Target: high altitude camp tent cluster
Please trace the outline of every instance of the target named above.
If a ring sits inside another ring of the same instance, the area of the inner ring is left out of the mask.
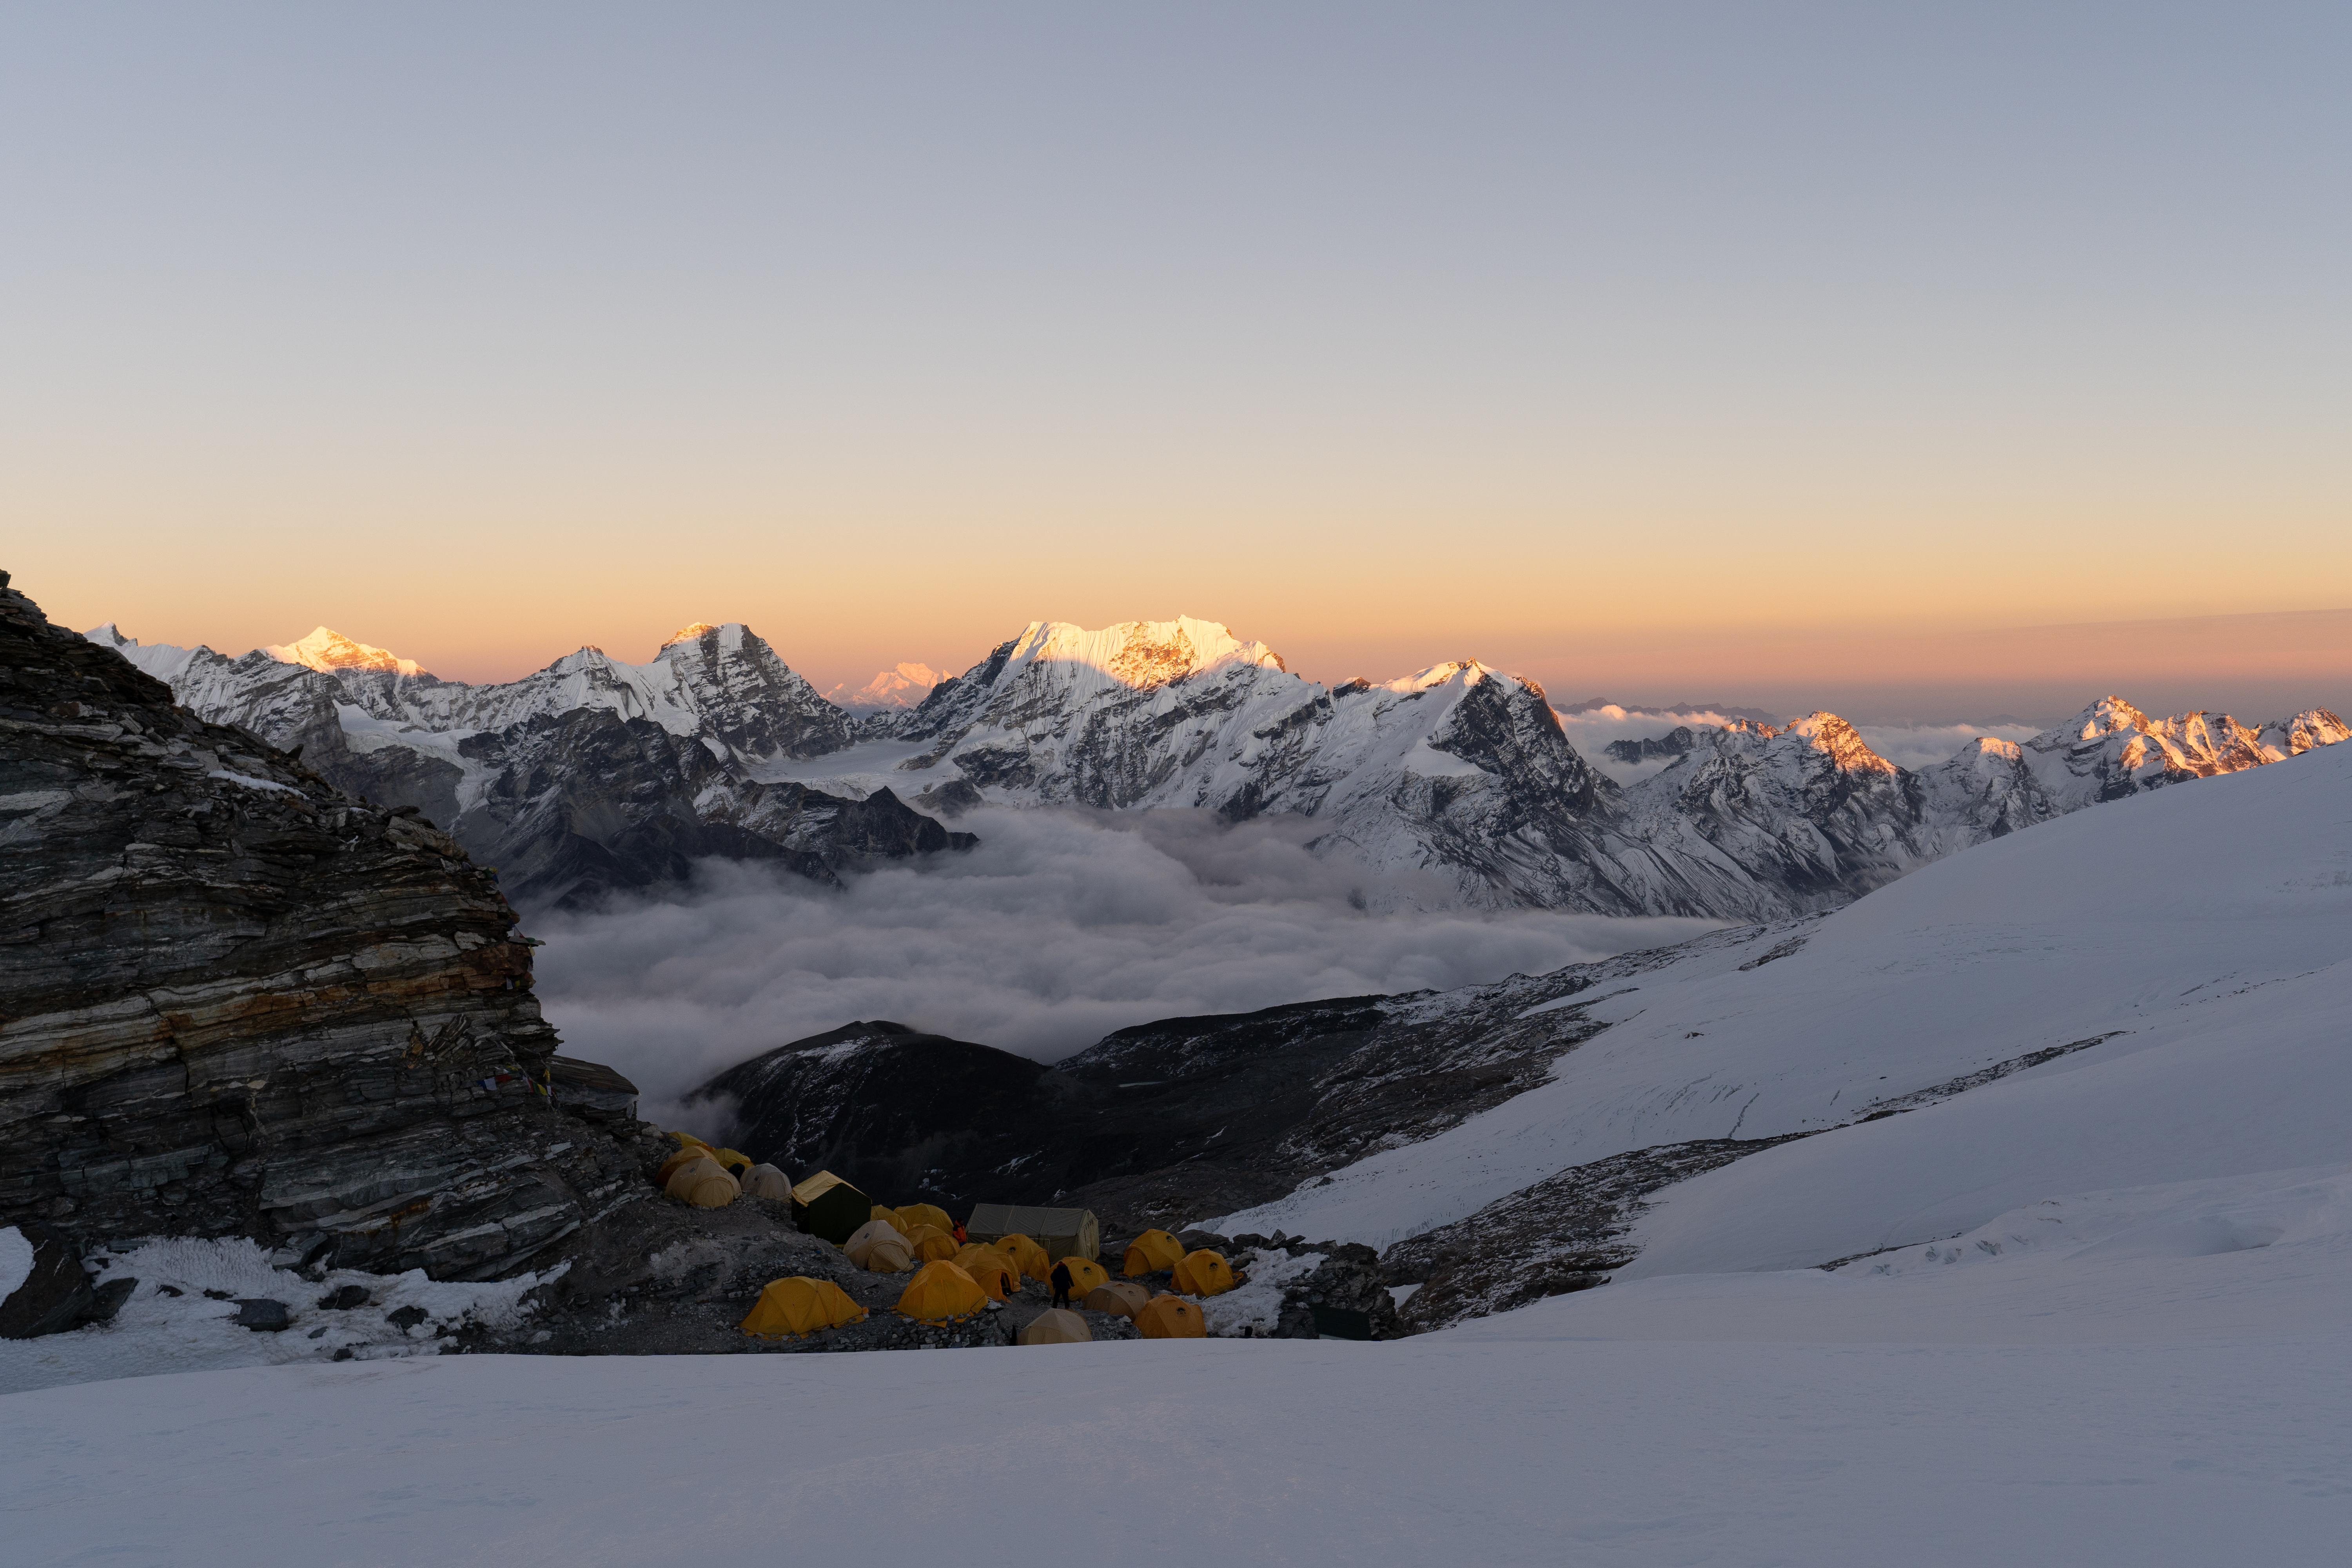
[[[790,1192],[788,1178],[772,1164],[755,1163],[739,1151],[709,1144],[690,1133],[671,1132],[678,1147],[658,1168],[655,1180],[667,1196],[698,1207],[723,1207],[744,1194],[779,1202]]]

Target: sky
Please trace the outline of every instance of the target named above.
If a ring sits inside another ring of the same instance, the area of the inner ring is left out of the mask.
[[[327,624],[457,679],[508,679],[585,643],[640,659],[685,622],[745,620],[824,688],[908,660],[961,670],[1032,619],[1217,618],[1317,678],[1387,677],[1465,656],[1533,675],[1561,701],[1705,702],[1927,721],[2056,715],[2111,689],[2153,708],[2352,706],[2352,13],[2338,5],[807,7],[711,5],[11,7],[0,11],[0,563],[59,621],[239,652]]]

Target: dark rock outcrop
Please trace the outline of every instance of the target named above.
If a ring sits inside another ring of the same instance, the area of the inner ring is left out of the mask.
[[[454,1278],[493,1277],[519,1269],[639,1189],[636,1152],[624,1139],[593,1133],[541,1093],[557,1039],[532,995],[530,952],[495,881],[418,815],[362,805],[251,733],[199,721],[112,650],[58,628],[0,575],[0,1217],[39,1217],[82,1244],[156,1233],[255,1237],[296,1260]]]
[[[1628,764],[1681,757],[1688,753],[1696,743],[1696,734],[1690,726],[1677,726],[1664,736],[1617,740],[1608,743],[1604,751],[1612,760]]]
[[[1339,998],[1234,1015],[1170,1019],[1122,1030],[1049,1068],[994,1048],[879,1023],[858,1023],[773,1049],[711,1079],[695,1092],[732,1117],[724,1136],[738,1149],[796,1173],[829,1167],[887,1202],[1079,1204],[1096,1210],[1109,1233],[1170,1226],[1262,1203],[1377,1150],[1429,1137],[1543,1080],[1557,1057],[1602,1028],[1573,997],[1615,995],[1652,968],[1688,955],[1689,943],[1446,993]],[[1744,927],[1698,939],[1702,944],[1769,950],[1792,928]]]
[[[74,1327],[96,1306],[97,1297],[88,1279],[78,1247],[65,1236],[36,1220],[17,1220],[13,1226],[14,1237],[0,1235],[0,1241],[15,1241],[32,1254],[23,1278],[0,1300],[0,1338],[28,1339]]]

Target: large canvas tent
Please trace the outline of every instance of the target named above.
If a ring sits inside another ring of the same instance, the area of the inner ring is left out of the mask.
[[[803,1231],[839,1246],[868,1221],[873,1206],[866,1194],[830,1171],[820,1171],[792,1188],[793,1215]]]
[[[992,1242],[1008,1235],[1024,1235],[1043,1247],[1051,1261],[1073,1256],[1092,1260],[1100,1255],[1099,1226],[1091,1210],[1054,1208],[995,1204],[977,1204],[966,1224],[967,1237],[971,1241]]]

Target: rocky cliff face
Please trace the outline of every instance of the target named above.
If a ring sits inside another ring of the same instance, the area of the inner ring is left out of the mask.
[[[0,574],[0,1214],[45,1219],[79,1243],[148,1234],[252,1235],[296,1257],[383,1271],[423,1268],[437,1278],[495,1277],[521,1268],[636,1191],[635,1157],[620,1137],[566,1116],[541,1092],[557,1040],[532,995],[530,956],[496,881],[414,811],[364,806],[252,733],[199,720],[112,650],[55,627]]]

